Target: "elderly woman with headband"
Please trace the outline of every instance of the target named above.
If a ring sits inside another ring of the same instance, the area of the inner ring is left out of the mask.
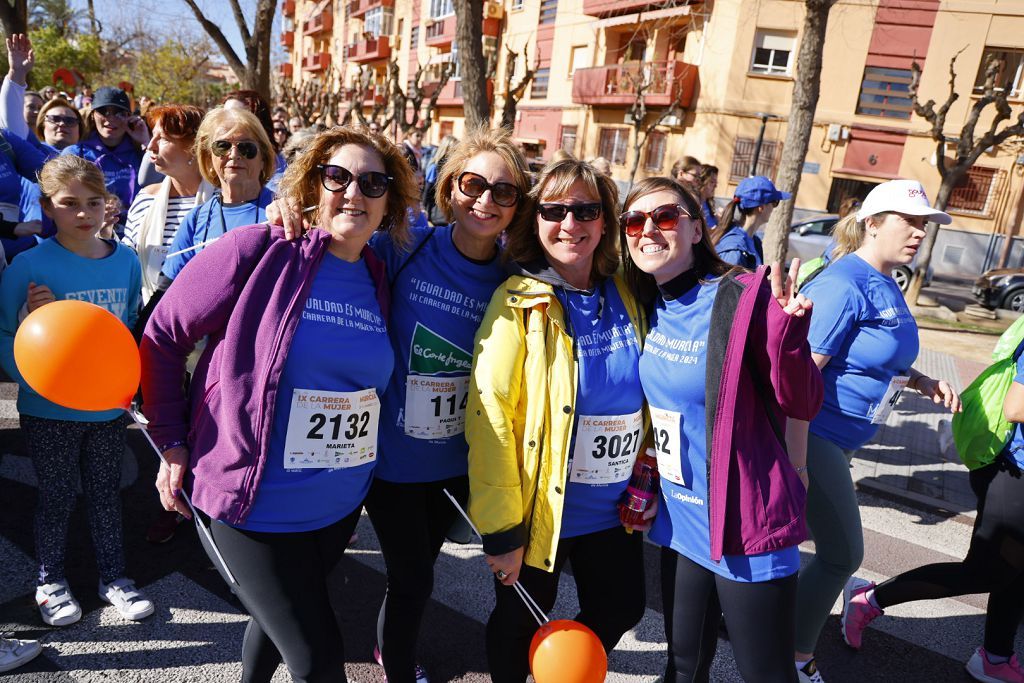
[[[214,545],[209,551],[251,617],[242,645],[243,681],[269,682],[282,660],[295,681],[346,681],[344,644],[329,599],[327,578],[340,559],[360,515],[377,460],[380,401],[394,368],[394,352],[388,337],[389,297],[384,265],[366,244],[374,233],[384,230],[399,247],[409,244],[406,206],[417,199],[417,185],[398,149],[384,138],[338,127],[319,136],[287,171],[282,190],[302,205],[313,207],[310,219],[316,227],[300,240],[286,240],[282,231],[261,224],[230,231],[187,264],[154,311],[142,341],[143,389],[150,433],[165,455],[156,484],[165,509],[191,514],[178,492],[188,490],[204,524],[209,520]],[[190,398],[182,392],[186,358],[204,336],[209,338],[192,380]]]

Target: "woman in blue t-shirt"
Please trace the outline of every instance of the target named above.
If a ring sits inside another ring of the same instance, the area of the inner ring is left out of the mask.
[[[793,292],[794,267],[786,284],[777,269],[768,280],[765,268],[751,274],[734,268],[715,256],[697,199],[670,178],[649,178],[637,183],[626,198],[620,221],[626,280],[651,312],[651,324],[639,363],[639,376],[649,408],[661,483],[660,507],[648,537],[661,547],[663,613],[669,652],[665,681],[672,683],[707,680],[723,614],[740,674],[747,681],[795,681],[792,657],[794,611],[800,543],[805,537],[803,521],[805,466],[802,453],[787,454],[782,426],[788,418],[811,418],[820,406],[823,385],[806,341],[811,302]]]
[[[469,444],[470,515],[482,533],[487,563],[495,575],[496,604],[487,624],[486,645],[490,674],[497,683],[524,683],[529,672],[528,653],[537,624],[512,587],[518,580],[546,613],[554,605],[561,571],[570,562],[581,606],[577,619],[592,629],[609,652],[642,617],[645,607],[641,534],[629,534],[620,521],[618,505],[625,491],[645,432],[642,391],[637,370],[643,327],[635,302],[616,272],[619,259],[614,218],[618,195],[613,181],[584,162],[569,159],[546,167],[530,194],[530,212],[509,228],[505,256],[516,273],[494,292],[477,335],[468,398],[466,438]],[[484,178],[478,187],[494,189]]]
[[[926,220],[948,225],[952,218],[930,206],[921,184],[911,180],[893,180],[873,188],[857,212],[838,223],[833,233],[837,241],[832,263],[801,290],[816,303],[809,338],[812,352],[825,380],[825,402],[819,415],[808,425],[800,422],[790,425],[790,444],[793,449],[806,448],[810,483],[808,492],[807,521],[815,541],[815,555],[801,571],[797,606],[796,659],[806,671],[814,671],[813,652],[819,633],[845,583],[859,566],[863,556],[863,538],[859,510],[849,465],[853,453],[870,440],[889,414],[907,386],[955,411],[959,409],[959,398],[946,381],[932,379],[911,368],[920,350],[916,323],[899,288],[889,274],[894,267],[911,263],[924,237]]]
[[[446,489],[464,506],[468,493],[465,418],[473,339],[493,291],[507,276],[499,256],[498,238],[511,222],[526,211],[530,180],[525,159],[506,131],[481,129],[447,152],[447,160],[436,182],[436,203],[452,222],[448,226],[414,228],[412,251],[398,248],[386,234],[379,234],[370,244],[387,265],[392,296],[389,330],[395,353],[395,372],[382,402],[381,453],[366,507],[376,531],[387,568],[387,590],[378,622],[376,660],[382,663],[389,681],[426,681],[425,673],[416,663],[416,646],[423,613],[432,591],[436,558],[457,512],[444,493]]]
[[[778,190],[768,177],[754,176],[742,180],[737,187],[733,198],[723,210],[718,222],[718,228],[711,236],[711,241],[720,259],[728,263],[751,269],[763,264],[763,256],[760,240],[754,234],[761,228],[766,225],[774,208],[782,200],[789,199],[792,194]]]
[[[376,462],[380,399],[393,373],[394,355],[387,333],[388,295],[384,266],[366,244],[374,233],[383,229],[399,247],[409,243],[405,207],[417,197],[416,181],[397,148],[382,137],[340,127],[321,134],[287,170],[283,186],[287,194],[311,209],[312,230],[301,240],[287,241],[280,230],[261,225],[235,228],[202,252],[177,278],[154,311],[142,340],[143,386],[149,431],[170,465],[162,465],[156,482],[164,508],[191,514],[177,493],[187,484],[195,507],[211,520],[210,530],[219,552],[206,548],[252,617],[242,645],[243,681],[269,681],[282,660],[296,680],[345,681],[344,648],[329,596],[327,577],[340,559],[360,515]],[[210,339],[197,365],[187,400],[182,389],[186,359],[201,338]]]

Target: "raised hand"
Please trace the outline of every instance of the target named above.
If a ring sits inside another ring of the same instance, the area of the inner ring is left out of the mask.
[[[25,34],[15,34],[6,39],[9,64],[9,76],[13,82],[24,87],[27,83],[26,79],[28,74],[34,66],[34,53],[30,39]]]
[[[800,259],[794,259],[784,281],[782,276],[783,271],[780,262],[776,262],[772,265],[770,278],[773,296],[786,314],[798,317],[802,317],[812,309],[812,302],[801,294],[796,294],[796,283],[800,265]]]

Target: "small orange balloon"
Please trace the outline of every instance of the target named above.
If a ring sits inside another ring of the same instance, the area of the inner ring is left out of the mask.
[[[128,407],[139,385],[141,368],[139,352],[131,332],[121,320],[109,311],[96,305],[76,300],[60,300],[42,306],[30,314],[19,326],[14,342],[14,356],[19,372],[32,389],[54,403],[72,409],[94,411]]]
[[[529,654],[530,668],[537,683],[600,683],[605,680],[607,672],[607,655],[601,642],[593,631],[581,623],[570,620],[555,620],[541,626],[532,639]]]

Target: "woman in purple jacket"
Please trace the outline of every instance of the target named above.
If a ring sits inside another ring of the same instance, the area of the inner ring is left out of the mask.
[[[145,407],[151,435],[165,455],[156,484],[165,508],[189,515],[178,491],[186,486],[217,547],[208,549],[236,592],[251,618],[242,644],[243,681],[268,681],[283,659],[295,681],[345,681],[343,642],[328,598],[327,577],[340,559],[358,519],[376,464],[379,398],[389,381],[395,358],[387,334],[387,284],[382,264],[366,245],[373,232],[385,229],[397,245],[409,242],[406,207],[417,199],[416,181],[398,149],[380,136],[339,128],[320,135],[288,170],[281,189],[303,207],[311,206],[313,229],[302,240],[286,241],[282,231],[262,225],[232,229],[185,266],[155,310],[142,341]],[[191,382],[191,398],[182,391],[186,359],[201,338],[209,337]]]
[[[752,273],[733,268],[715,256],[698,201],[674,180],[652,177],[637,183],[626,198],[620,224],[626,278],[640,299],[651,307],[651,324],[640,361],[640,378],[649,407],[661,481],[660,508],[649,534],[662,548],[662,590],[669,657],[666,682],[707,681],[723,613],[739,670],[745,681],[796,681],[792,655],[799,544],[804,538],[805,463],[797,456],[790,460],[783,440],[786,417],[807,419],[816,413],[822,401],[822,382],[806,340],[812,302],[793,293],[794,269],[785,283],[777,269],[769,279],[765,268]]]

